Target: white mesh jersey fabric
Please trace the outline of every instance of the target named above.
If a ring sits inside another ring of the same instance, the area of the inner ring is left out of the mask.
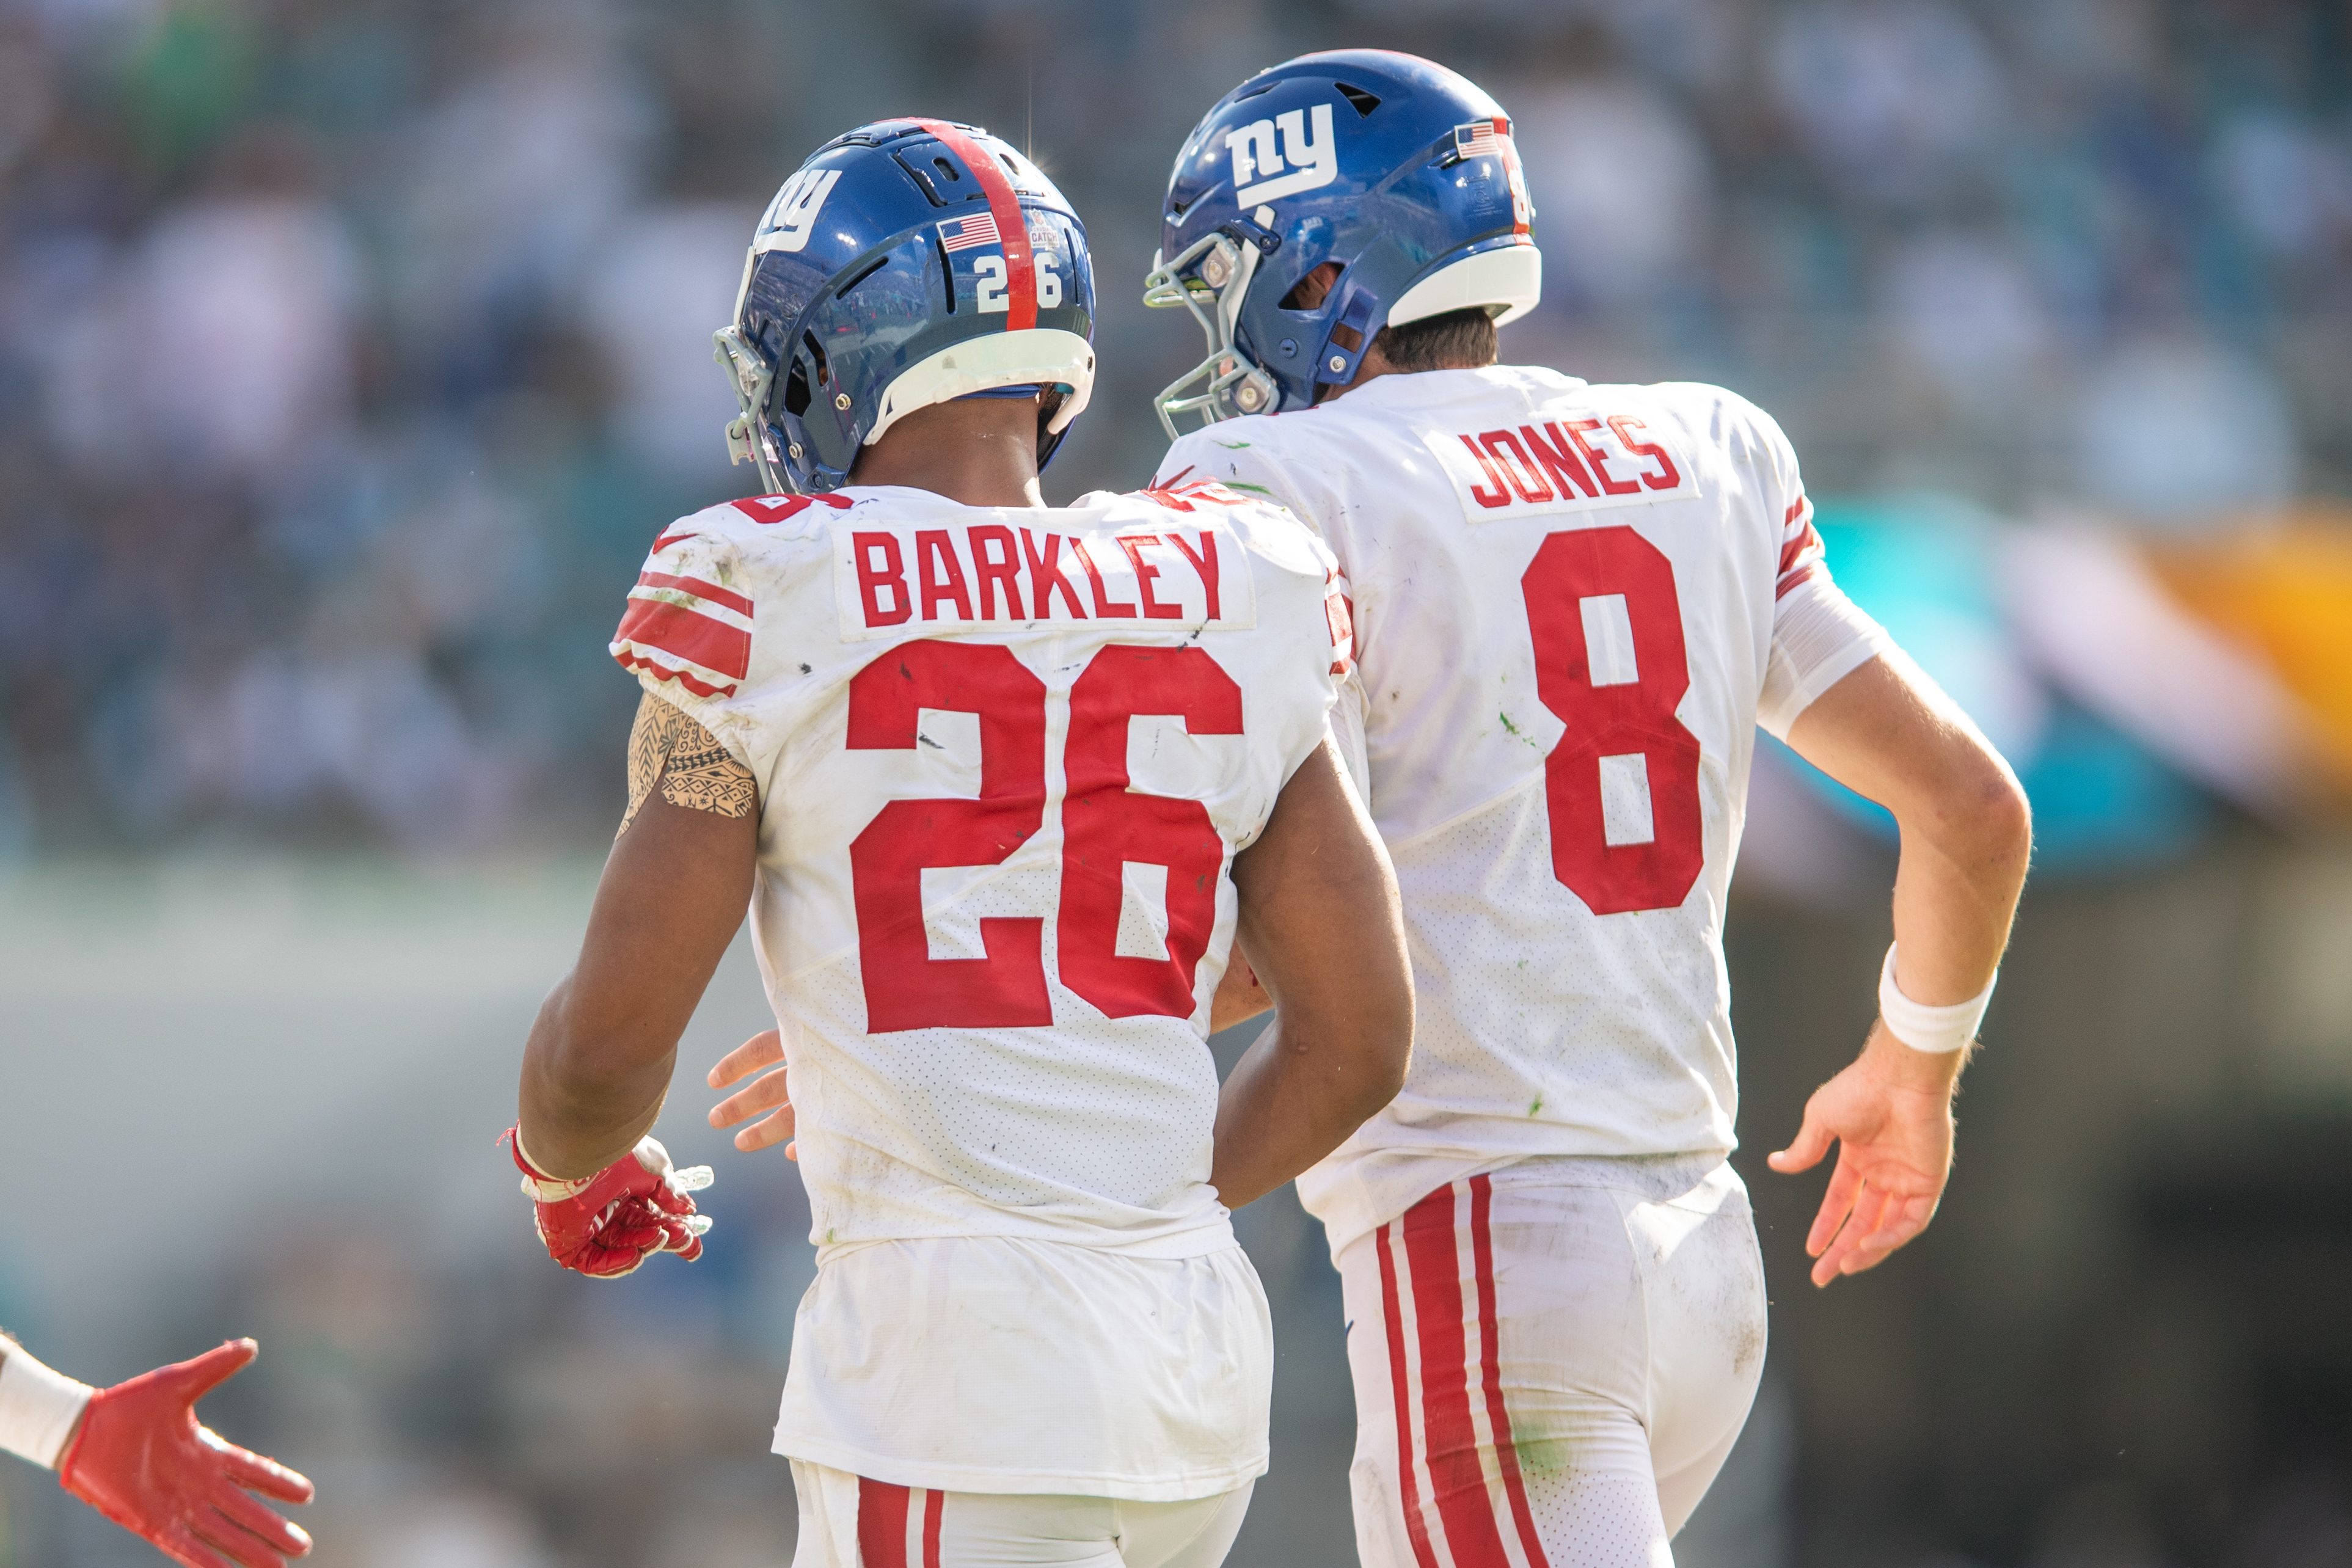
[[[1870,656],[1861,623],[1785,648],[1780,607],[1827,574],[1791,448],[1769,417],[1733,393],[1704,385],[1596,386],[1542,369],[1496,367],[1385,376],[1307,412],[1224,422],[1182,438],[1161,463],[1160,484],[1213,481],[1284,504],[1316,528],[1335,554],[1352,613],[1357,663],[1341,716],[1360,721],[1369,804],[1397,865],[1418,991],[1416,1054],[1403,1093],[1298,1184],[1303,1200],[1328,1226],[1334,1252],[1445,1182],[1534,1156],[1720,1155],[1735,1145],[1736,1063],[1721,948],[1722,919],[1768,669],[1801,659],[1805,674]]]
[[[1218,1084],[1204,1034],[1236,917],[1231,859],[1259,832],[1289,774],[1323,738],[1337,672],[1326,548],[1278,510],[1210,486],[1159,496],[1091,496],[1065,510],[973,509],[921,490],[854,487],[826,497],[730,502],[675,524],[657,540],[614,643],[614,656],[703,724],[756,776],[761,794],[760,865],[751,913],[761,971],[784,1038],[820,1260],[842,1246],[929,1237],[1016,1237],[1165,1257],[1196,1256],[1232,1245],[1224,1211],[1207,1184]]]

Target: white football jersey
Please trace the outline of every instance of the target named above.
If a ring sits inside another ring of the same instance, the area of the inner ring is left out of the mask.
[[[1720,1156],[1733,1148],[1737,1086],[1721,928],[1759,717],[1778,734],[1813,697],[1886,644],[1829,583],[1792,452],[1770,418],[1732,392],[1700,385],[1596,386],[1543,369],[1496,367],[1385,376],[1312,410],[1221,423],[1181,438],[1160,465],[1166,485],[1212,480],[1283,503],[1318,530],[1338,559],[1357,637],[1357,668],[1336,716],[1397,870],[1418,991],[1416,1049],[1403,1092],[1298,1184],[1337,1249],[1445,1183],[1533,1156]]]
[[[698,719],[755,777],[762,804],[752,917],[759,960],[784,1042],[821,1264],[829,1249],[881,1240],[999,1235],[1182,1258],[1233,1244],[1225,1213],[1207,1182],[1219,1084],[1204,1036],[1236,917],[1230,862],[1259,832],[1289,774],[1324,738],[1338,667],[1329,553],[1290,517],[1212,485],[1174,494],[1087,497],[1070,509],[972,508],[925,491],[882,486],[730,502],[674,525],[657,539],[611,646],[651,691]]]
[[[904,1487],[1169,1500],[1223,1492],[1265,1469],[1273,1349],[1264,1295],[1209,1180],[1219,1084],[1205,1035],[1237,915],[1230,865],[1263,828],[1285,783],[1324,737],[1349,640],[1328,551],[1293,517],[1205,483],[1150,496],[1091,495],[1066,510],[977,508],[898,486],[735,501],[676,524],[657,539],[612,648],[649,690],[698,718],[757,779],[761,810],[752,919],[761,969],[783,1037],[820,1272],[802,1304],[774,1442],[778,1451]]]

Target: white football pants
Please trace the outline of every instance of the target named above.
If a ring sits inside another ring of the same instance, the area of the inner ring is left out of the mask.
[[[1239,1531],[1255,1483],[1207,1499],[1157,1503],[1079,1496],[951,1492],[892,1485],[795,1459],[791,1466],[799,1501],[799,1536],[792,1568],[1019,1568],[1044,1563],[1061,1568],[1218,1568]]]
[[[1744,1186],[1727,1164],[1680,1193],[1681,1180],[1642,1190],[1644,1162],[1531,1162],[1450,1184],[1345,1249],[1339,1259],[1359,1425],[1351,1477],[1359,1551],[1364,1568],[1668,1568],[1669,1543],[1720,1469],[1747,1418],[1765,1360],[1766,1305],[1761,1259]]]

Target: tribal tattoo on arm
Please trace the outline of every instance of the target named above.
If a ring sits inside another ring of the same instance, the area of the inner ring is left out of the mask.
[[[673,705],[648,692],[642,695],[628,745],[628,808],[614,838],[626,831],[657,782],[663,798],[672,805],[737,819],[757,810],[757,787],[753,774],[724,749],[709,729]]]

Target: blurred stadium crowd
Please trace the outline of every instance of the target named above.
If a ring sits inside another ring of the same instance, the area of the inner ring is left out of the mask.
[[[614,744],[630,696],[597,653],[639,548],[674,511],[742,489],[718,457],[728,394],[707,358],[756,208],[807,149],[847,123],[920,104],[1028,140],[1095,226],[1107,381],[1048,491],[1139,484],[1158,452],[1147,396],[1194,351],[1184,327],[1136,306],[1168,159],[1199,110],[1255,66],[1344,38],[1417,48],[1481,76],[1516,113],[1550,267],[1549,298],[1505,350],[1600,379],[1706,378],[1754,396],[1790,427],[1817,497],[1873,496],[1860,520],[1910,524],[1949,571],[1947,677],[2023,764],[2047,741],[2089,759],[2091,814],[2132,801],[2130,832],[2086,827],[2093,856],[2177,840],[2194,808],[2047,701],[2051,669],[2112,718],[2164,703],[2054,634],[2001,589],[2006,537],[1983,521],[2070,509],[2178,535],[2352,482],[2352,149],[2342,7],[2116,0],[1746,4],[1734,0],[1592,0],[1536,8],[1493,0],[1215,0],[1181,8],[925,0],[852,10],[738,0],[541,0],[484,7],[431,0],[8,0],[0,5],[0,852],[250,840],[451,852],[593,841],[611,810]],[[2057,553],[2161,630],[2168,596],[2128,559]],[[2171,769],[2256,801],[2305,791],[2192,754]],[[2297,535],[2294,574],[2350,578],[2336,522]],[[2343,670],[2298,671],[2352,734]],[[2211,613],[2277,620],[2252,589]]]
[[[1308,48],[1377,44],[1435,57],[1485,81],[1515,115],[1548,260],[1547,299],[1503,351],[1598,380],[1717,381],[1761,402],[1793,435],[1838,573],[2015,759],[2034,800],[2042,855],[1963,1114],[1962,1160],[1938,1228],[1895,1268],[1814,1298],[1790,1272],[1809,1196],[1748,1164],[1777,1291],[1770,1383],[1736,1465],[1676,1551],[1684,1563],[2304,1568],[2352,1560],[2352,1346],[2335,1320],[2352,1281],[2352,854],[2309,825],[2341,814],[2352,758],[2352,10],[2276,0],[1207,0],[1170,7],[1069,0],[0,0],[0,862],[23,862],[0,905],[0,1030],[47,1042],[0,1078],[28,1169],[80,1168],[89,1135],[56,1113],[141,1082],[66,1238],[0,1214],[0,1314],[115,1376],[249,1330],[266,1358],[220,1400],[218,1423],[317,1474],[321,1563],[478,1568],[782,1562],[791,1500],[765,1445],[791,1301],[810,1270],[797,1183],[722,1163],[710,1259],[599,1291],[570,1290],[537,1253],[490,1135],[504,1118],[522,1025],[574,942],[586,873],[564,859],[529,899],[491,886],[187,850],[387,851],[415,863],[598,849],[612,831],[634,685],[604,654],[624,590],[664,520],[751,486],[722,456],[730,397],[709,356],[757,211],[802,155],[851,123],[914,109],[983,123],[1031,149],[1088,219],[1097,263],[1104,380],[1045,485],[1050,499],[1144,481],[1163,447],[1149,397],[1199,353],[1190,325],[1139,303],[1171,154],[1202,109],[1254,69]],[[1889,867],[1872,811],[1763,742],[1729,942],[1751,1148],[1768,1149],[1865,1026]],[[1344,1563],[1349,1391],[1320,1238],[1285,1194],[1240,1217],[1283,1333],[1276,1457],[1235,1563]],[[18,1476],[0,1476],[0,1568],[146,1561]],[[682,1056],[701,1063],[757,1025],[761,1004],[739,951]],[[309,1220],[225,1240],[192,1159]],[[682,1159],[727,1157],[699,1133],[698,1100],[663,1126]],[[261,1109],[285,1126],[269,1148],[205,1144]],[[628,1469],[621,1431],[658,1433],[652,1472]],[[68,1285],[119,1281],[88,1313]]]

